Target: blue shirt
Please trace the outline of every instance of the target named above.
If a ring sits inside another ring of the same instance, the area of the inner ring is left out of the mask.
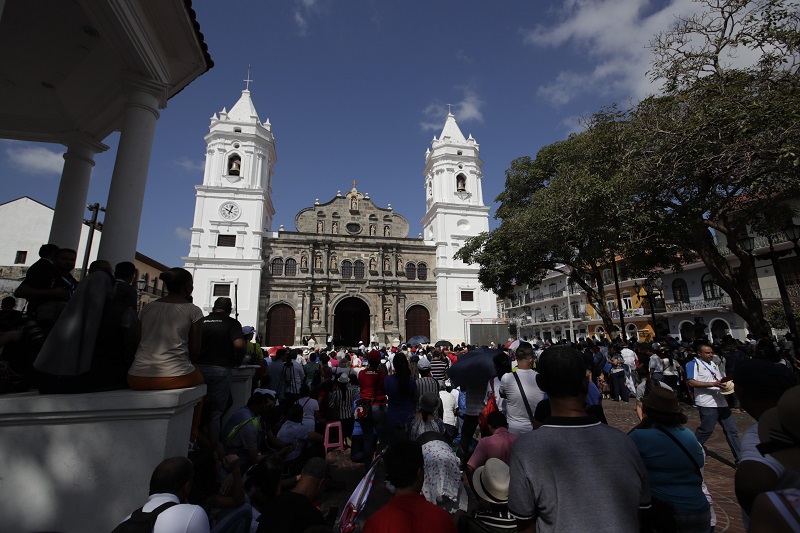
[[[387,417],[386,421],[387,425],[402,425],[414,412],[414,395],[417,389],[416,383],[413,379],[409,378],[409,386],[407,395],[403,396],[399,390],[399,384],[396,375],[390,375],[385,378],[384,385],[384,389],[388,398],[388,404]]]
[[[702,512],[710,507],[702,489],[702,480],[696,472],[694,465],[675,442],[657,428],[651,429],[637,429],[629,435],[638,449],[647,471],[651,492],[655,497],[672,503],[677,513],[686,514]],[[704,463],[704,454],[701,446],[692,432],[683,426],[659,426],[675,437],[689,452],[697,465],[701,467]]]

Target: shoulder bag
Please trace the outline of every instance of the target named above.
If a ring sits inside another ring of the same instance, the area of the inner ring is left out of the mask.
[[[530,405],[527,398],[523,387],[520,379],[516,372],[512,372],[520,390],[521,395],[532,426],[533,428],[534,418],[533,413]]]

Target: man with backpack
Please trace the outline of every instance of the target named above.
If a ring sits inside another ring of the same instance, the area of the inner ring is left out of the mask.
[[[187,499],[190,491],[194,472],[192,463],[185,457],[173,457],[164,460],[156,468],[151,476],[148,501],[139,509],[135,511],[114,529],[112,533],[170,533],[176,531],[191,533],[206,533],[210,532],[208,516],[202,507],[184,503]]]

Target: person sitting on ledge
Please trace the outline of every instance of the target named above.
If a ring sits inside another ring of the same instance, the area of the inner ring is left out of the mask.
[[[199,356],[201,343],[203,311],[190,301],[194,283],[191,274],[185,269],[176,267],[160,274],[167,287],[168,295],[148,304],[141,309],[139,316],[140,341],[133,363],[128,372],[128,383],[133,390],[166,390],[193,387],[204,383],[203,375],[190,362]],[[195,405],[190,438],[193,443],[198,434],[203,404],[202,400]]]
[[[34,362],[34,368],[39,371],[39,393],[85,393],[126,388],[126,374],[131,363],[136,346],[132,320],[125,316],[129,311],[123,303],[115,300],[115,284],[110,265],[104,261],[96,261],[57,320]]]

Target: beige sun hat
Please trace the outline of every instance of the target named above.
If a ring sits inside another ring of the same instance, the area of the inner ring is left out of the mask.
[[[721,394],[725,395],[729,395],[735,393],[735,386],[733,380],[729,380],[724,382],[720,383],[720,388]]]
[[[490,458],[484,465],[476,469],[473,475],[473,483],[476,493],[483,499],[491,503],[498,504],[506,504],[508,501],[508,496],[510,477],[510,473],[509,466],[505,464],[502,460],[495,458]]]

